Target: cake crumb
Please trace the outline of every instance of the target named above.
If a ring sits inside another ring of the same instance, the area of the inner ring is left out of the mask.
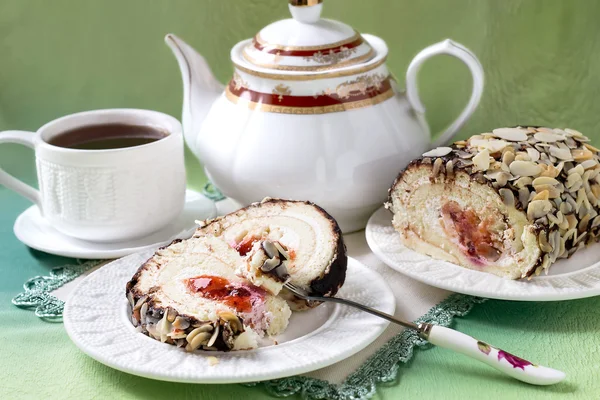
[[[218,358],[214,356],[210,356],[208,357],[207,358],[208,362],[210,366],[213,366],[218,364],[219,362]]]

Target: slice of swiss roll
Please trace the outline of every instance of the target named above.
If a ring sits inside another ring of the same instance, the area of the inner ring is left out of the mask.
[[[182,347],[188,350],[230,350],[256,348],[258,337],[278,335],[286,329],[291,313],[290,304],[297,310],[315,305],[299,300],[281,287],[288,280],[314,294],[334,295],[344,282],[347,262],[346,249],[337,223],[323,210],[314,204],[306,202],[266,199],[260,202],[222,217],[202,222],[191,239],[177,241],[160,249],[141,266],[126,286],[126,294],[131,306],[131,318],[134,325],[142,332],[155,339]]]
[[[518,127],[497,129],[455,143],[450,147],[437,148],[412,161],[398,177],[391,188],[386,206],[393,214],[393,224],[405,246],[416,251],[469,268],[513,279],[524,278],[548,269],[557,259],[566,258],[592,241],[597,241],[600,229],[600,179],[599,150],[588,143],[589,139],[573,129],[554,129],[539,127]]]

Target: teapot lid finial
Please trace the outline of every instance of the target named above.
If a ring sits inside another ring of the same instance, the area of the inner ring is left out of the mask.
[[[370,43],[363,38],[358,32],[348,25],[341,22],[320,17],[323,6],[323,0],[288,0],[288,5],[292,18],[278,21],[265,27],[243,48],[241,55],[250,68],[272,69],[282,71],[317,71],[332,70],[352,65],[356,65],[370,61],[376,56],[375,52]]]
[[[292,16],[296,21],[304,23],[315,23],[319,21],[322,9],[322,0],[289,0],[289,9]]]

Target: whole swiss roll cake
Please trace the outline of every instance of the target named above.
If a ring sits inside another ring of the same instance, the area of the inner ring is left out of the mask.
[[[600,181],[599,150],[588,143],[589,139],[576,130],[525,126],[513,128],[501,128],[456,142],[449,147],[441,147],[430,151],[412,162],[399,175],[390,189],[386,207],[393,212],[393,224],[405,246],[416,251],[469,268],[512,279],[525,278],[546,270],[559,259],[568,257],[591,242],[595,242],[600,234]]]
[[[297,298],[283,288],[284,284],[289,281],[313,294],[331,296],[337,292],[345,280],[347,261],[346,250],[340,230],[334,219],[321,208],[308,202],[266,199],[233,213],[211,220],[201,222],[193,237],[186,240],[178,240],[160,249],[141,266],[126,286],[126,294],[131,306],[131,321],[139,331],[157,340],[182,347],[189,351],[202,350],[238,350],[256,348],[261,337],[275,336],[285,331],[293,309],[298,310],[318,306]]]

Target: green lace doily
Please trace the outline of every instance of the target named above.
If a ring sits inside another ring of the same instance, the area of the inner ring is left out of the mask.
[[[64,307],[64,302],[51,294],[50,293],[79,276],[88,270],[100,264],[103,260],[92,260],[84,262],[77,260],[78,264],[72,265],[66,265],[54,268],[50,272],[49,276],[36,276],[26,281],[23,286],[24,291],[15,296],[12,300],[13,304],[21,308],[34,309],[35,315],[47,321],[58,322],[62,321],[62,314]]]

